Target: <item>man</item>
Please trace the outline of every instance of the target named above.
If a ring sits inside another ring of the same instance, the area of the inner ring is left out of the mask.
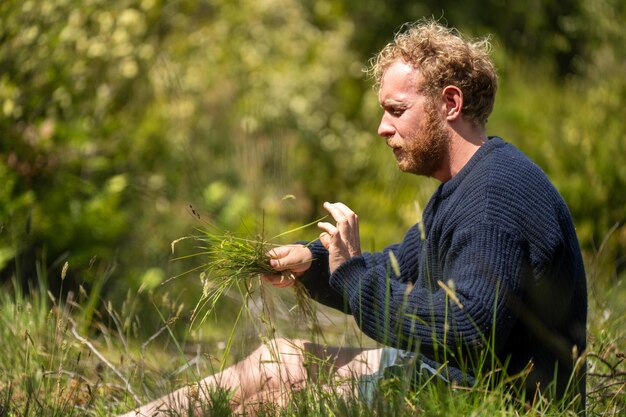
[[[381,51],[371,69],[379,87],[378,99],[384,111],[378,131],[394,154],[401,171],[437,178],[441,183],[423,212],[423,222],[411,227],[400,244],[391,245],[379,253],[361,253],[357,215],[343,203],[323,204],[335,222],[320,222],[321,239],[308,245],[288,245],[271,251],[271,263],[278,273],[263,278],[277,287],[289,287],[294,281],[282,277],[291,276],[303,283],[316,301],[352,313],[363,332],[387,347],[371,350],[324,347],[302,341],[276,340],[272,346],[263,346],[241,363],[200,383],[201,392],[218,385],[236,390],[235,400],[240,404],[268,401],[283,403],[285,391],[302,386],[316,372],[307,369],[306,354],[325,358],[336,377],[355,376],[362,382],[383,377],[388,366],[410,368],[418,376],[424,373],[445,381],[471,385],[479,374],[521,375],[513,385],[528,401],[538,395],[575,398],[584,406],[585,387],[583,354],[585,350],[587,297],[584,266],[568,207],[542,171],[518,150],[497,137],[486,137],[485,125],[493,107],[498,77],[488,55],[488,41],[473,42],[431,20],[409,26]],[[143,409],[188,404],[188,391],[182,390]]]

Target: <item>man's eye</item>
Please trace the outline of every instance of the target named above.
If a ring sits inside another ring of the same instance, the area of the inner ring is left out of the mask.
[[[400,109],[391,109],[390,113],[395,116],[397,117],[401,116],[404,112],[404,109],[398,108]]]

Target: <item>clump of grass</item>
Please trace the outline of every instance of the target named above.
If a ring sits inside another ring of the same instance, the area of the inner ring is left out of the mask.
[[[172,252],[177,243],[186,239],[192,239],[200,244],[196,247],[199,251],[190,255],[178,257],[175,260],[200,257],[201,264],[184,273],[200,270],[200,278],[203,290],[202,295],[193,311],[192,320],[192,325],[199,321],[199,325],[212,313],[223,298],[229,296],[234,292],[242,298],[244,310],[251,294],[260,289],[259,293],[264,306],[274,304],[269,298],[269,292],[263,291],[260,276],[278,274],[270,264],[269,254],[274,247],[282,246],[276,240],[286,235],[309,227],[323,219],[319,219],[308,224],[286,231],[268,239],[263,233],[248,237],[237,236],[230,232],[214,233],[207,229],[198,229],[200,235],[183,237],[172,242]],[[312,327],[317,328],[316,311],[305,287],[291,274],[285,273],[280,278],[286,280],[294,280],[293,290],[296,302],[294,308],[297,316],[309,322]]]

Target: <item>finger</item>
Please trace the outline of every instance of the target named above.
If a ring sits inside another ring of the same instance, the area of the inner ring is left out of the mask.
[[[346,205],[345,204],[340,202],[337,202],[333,204],[336,208],[344,214],[344,216],[348,217],[352,216],[356,216],[356,213]]]
[[[270,259],[270,265],[275,271],[279,272],[286,271],[290,270],[293,266],[294,261],[290,261],[289,257],[288,256],[280,259]]]
[[[329,250],[330,246],[330,235],[326,232],[322,232],[319,237],[322,244],[326,250]]]
[[[337,226],[344,240],[351,241],[359,238],[358,229],[358,218],[356,214],[343,203],[325,203],[324,207],[325,207],[337,222]]]
[[[312,254],[310,250],[300,245],[288,245],[281,248],[285,248],[284,253],[281,252],[282,257],[269,260],[270,266],[279,272],[286,271],[293,273],[303,272],[308,269],[312,260]]]
[[[347,242],[352,254],[360,254],[360,235],[358,219],[358,215],[346,205],[340,202],[335,202],[334,206],[343,213],[349,228],[343,227],[340,223],[338,226],[343,239]]]
[[[346,220],[352,225],[356,224],[358,217],[355,212],[348,207],[348,206],[341,202],[331,203],[325,202],[324,206],[331,214],[336,221]]]
[[[333,218],[337,222],[341,221],[345,219],[345,215],[344,214],[335,204],[327,202],[326,201],[323,205],[323,206]]]
[[[291,249],[289,246],[281,246],[273,248],[266,253],[267,256],[273,259],[278,259],[284,257],[288,255]]]
[[[261,276],[261,278],[262,280],[272,285],[274,285],[280,281],[281,277],[281,275],[279,274],[265,274]]]
[[[344,220],[353,228],[358,228],[358,218],[357,214],[344,204],[339,202],[334,204],[337,209],[341,212]]]
[[[319,228],[326,232],[332,240],[335,240],[339,238],[339,229],[335,226],[330,223],[326,222],[320,222],[317,224],[318,228]]]
[[[273,285],[278,288],[286,288],[290,287],[295,284],[295,279],[296,279],[294,274],[289,272],[286,272],[282,273],[281,278],[276,282]]]
[[[292,286],[295,282],[295,275],[291,274],[284,273],[282,274],[270,274],[261,276],[262,280],[273,286],[277,288],[286,288]]]
[[[272,249],[265,254],[270,258],[269,261],[270,266],[276,270],[279,271],[285,267],[287,263],[285,258],[289,256],[290,250],[287,246],[277,247]]]

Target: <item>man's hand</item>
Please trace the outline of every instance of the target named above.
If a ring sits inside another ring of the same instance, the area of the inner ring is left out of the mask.
[[[351,258],[361,254],[358,218],[354,212],[344,204],[339,202],[335,203],[331,203],[325,202],[324,207],[336,221],[336,226],[326,222],[322,222],[318,223],[318,227],[325,231],[320,236],[320,240],[329,253],[329,267],[332,274],[342,263]]]
[[[288,245],[275,248],[267,252],[270,259],[270,264],[278,273],[263,275],[262,279],[274,286],[280,288],[286,288],[291,286],[295,283],[295,279],[300,276],[310,268],[312,261],[312,251],[303,245]]]

